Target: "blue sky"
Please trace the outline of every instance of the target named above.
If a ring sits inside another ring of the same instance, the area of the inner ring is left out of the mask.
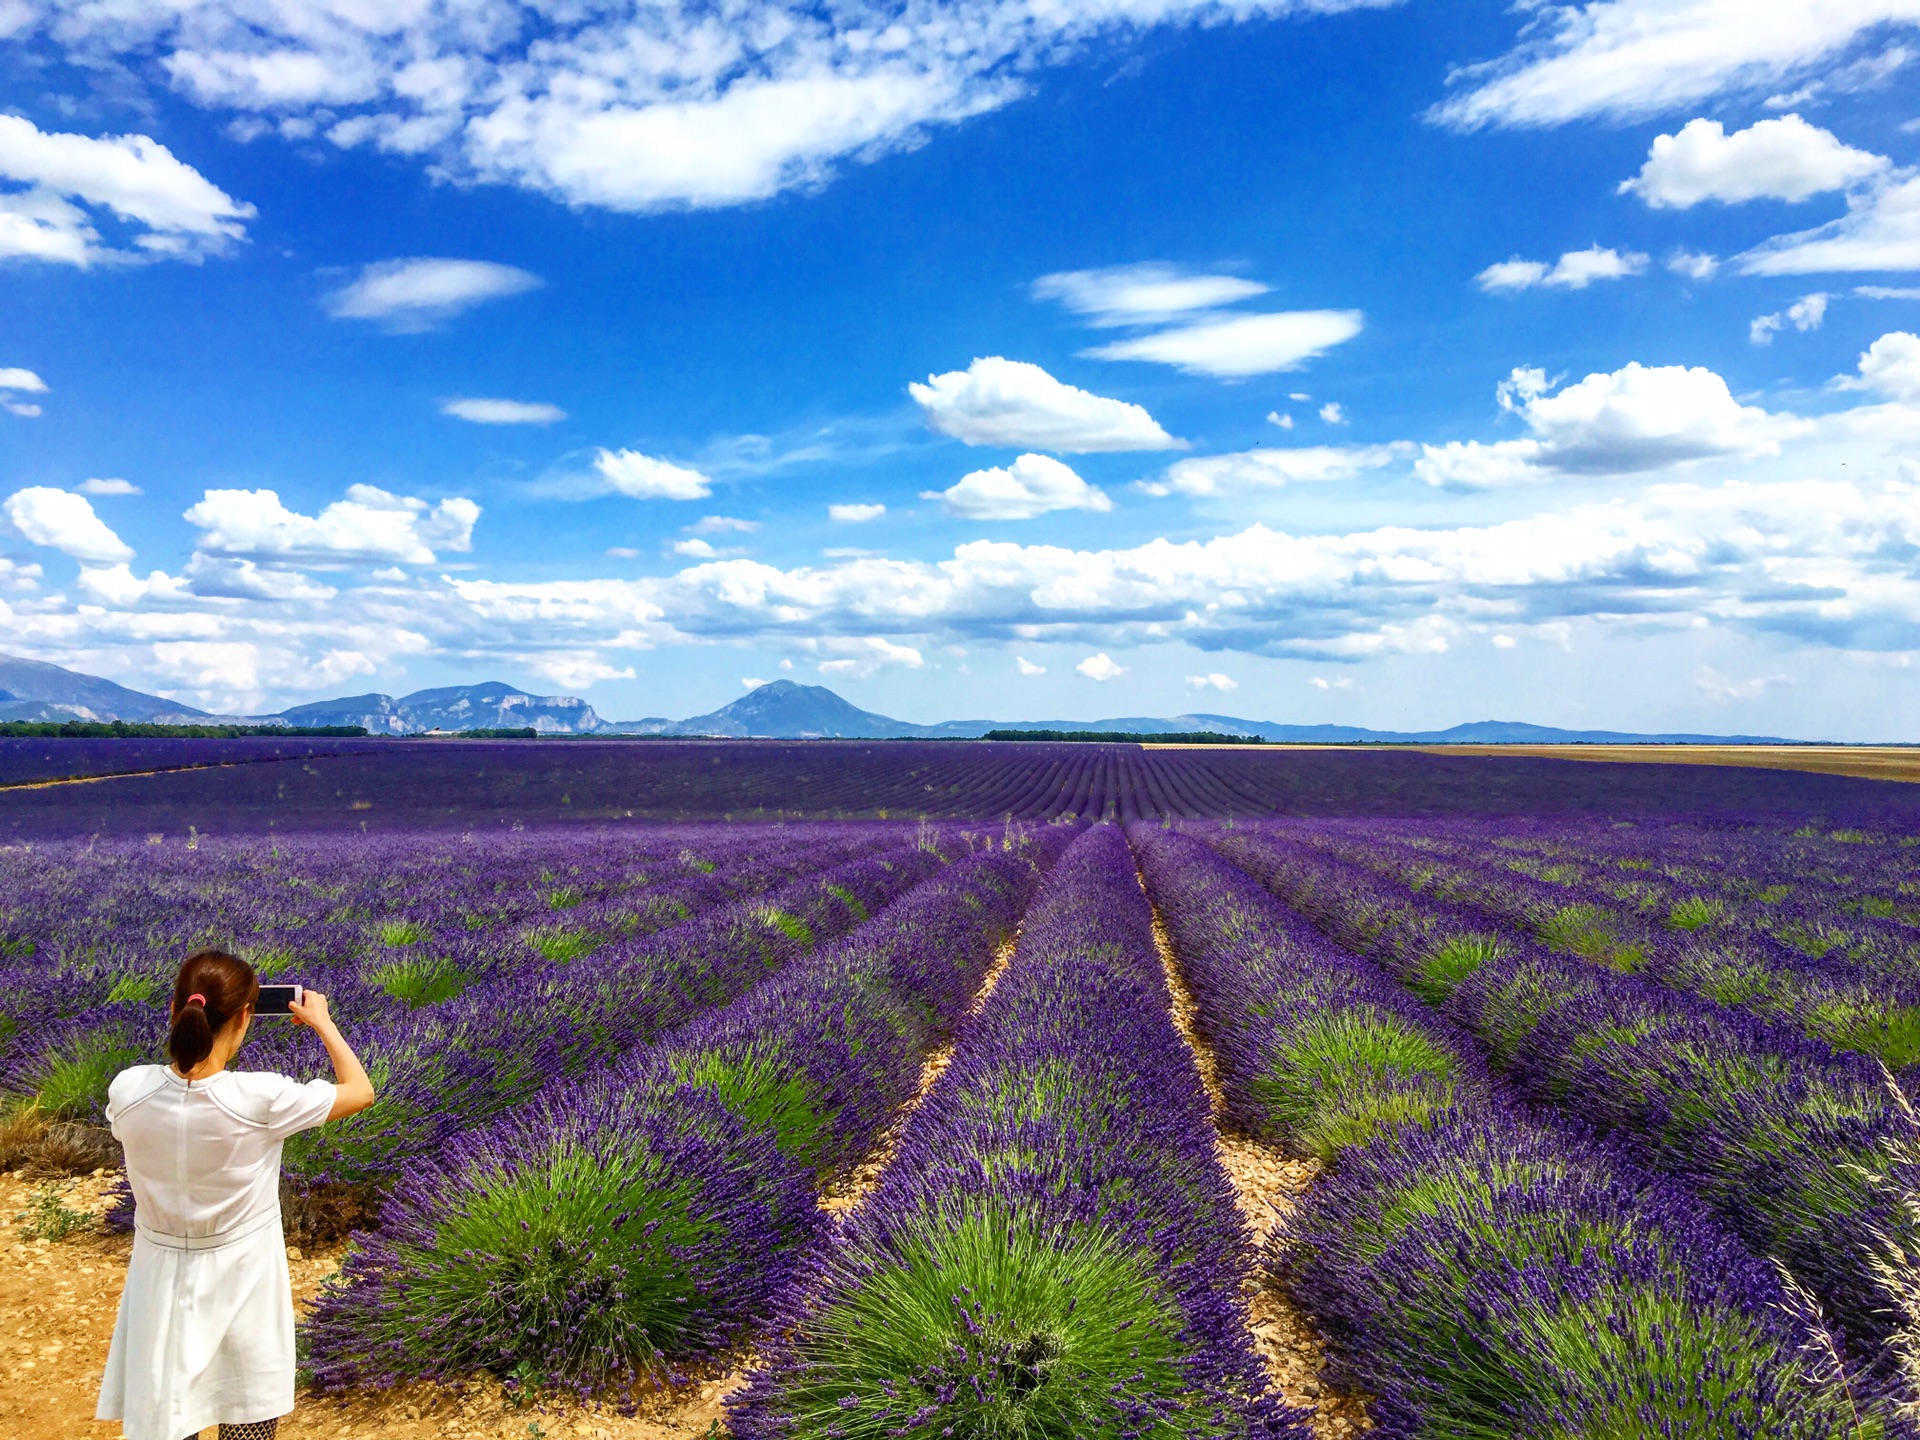
[[[1562,724],[1911,739],[1920,641],[1920,200],[1916,1],[1595,0],[1582,10],[1478,4],[962,3],[672,6],[131,0],[105,13],[9,0],[0,31],[0,646],[228,712],[491,677],[587,696],[608,717],[694,714],[775,676],[831,684],[859,704],[916,720],[1212,713],[1399,727],[1498,717]]]

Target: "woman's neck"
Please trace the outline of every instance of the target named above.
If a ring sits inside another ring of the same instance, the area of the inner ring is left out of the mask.
[[[189,1070],[183,1071],[173,1064],[169,1064],[169,1069],[181,1078],[193,1082],[208,1080],[225,1071],[233,1053],[216,1046],[214,1051]]]

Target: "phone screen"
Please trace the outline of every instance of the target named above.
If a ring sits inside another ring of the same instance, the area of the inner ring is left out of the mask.
[[[255,1007],[255,1013],[261,1015],[290,1015],[290,1004],[302,999],[304,987],[294,984],[262,984]]]

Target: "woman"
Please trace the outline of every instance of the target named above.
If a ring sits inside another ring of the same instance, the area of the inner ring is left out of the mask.
[[[313,1028],[331,1058],[337,1080],[300,1083],[279,1074],[227,1070],[246,1035],[260,987],[252,967],[230,954],[208,949],[190,956],[177,975],[168,1043],[171,1065],[140,1065],[121,1072],[110,1085],[107,1119],[125,1151],[128,1181],[136,1203],[134,1244],[97,1410],[97,1419],[121,1419],[128,1440],[181,1440],[217,1423],[222,1440],[267,1440],[294,1402],[294,1315],[278,1199],[282,1143],[289,1135],[365,1110],[376,1098],[366,1072],[330,1018],[325,996],[310,989],[292,1011],[295,1022]]]

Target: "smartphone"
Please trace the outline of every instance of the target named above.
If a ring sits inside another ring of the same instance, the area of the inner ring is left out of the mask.
[[[291,1004],[304,1001],[304,987],[297,984],[262,984],[254,1009],[257,1015],[289,1015]]]

